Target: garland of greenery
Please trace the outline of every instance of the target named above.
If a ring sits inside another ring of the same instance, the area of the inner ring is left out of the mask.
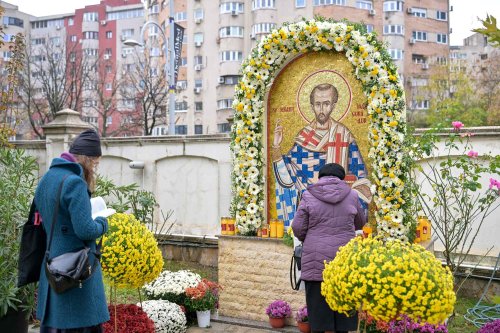
[[[232,180],[233,199],[231,205],[231,211],[236,220],[236,225],[242,234],[254,235],[257,229],[263,224],[265,212],[264,194],[265,190],[264,165],[263,126],[264,102],[266,91],[272,84],[274,78],[287,60],[302,53],[320,51],[343,52],[352,65],[354,74],[361,82],[368,101],[369,135],[370,144],[369,157],[372,163],[372,190],[376,207],[375,215],[378,233],[387,239],[396,239],[407,240],[412,221],[405,213],[410,201],[404,189],[406,168],[403,162],[403,143],[406,131],[405,116],[405,100],[403,87],[399,80],[397,69],[385,47],[376,37],[376,33],[367,33],[365,27],[360,24],[316,18],[295,23],[286,23],[262,39],[242,64],[242,77],[236,88],[233,106],[235,112],[231,135],[231,148],[233,161]]]

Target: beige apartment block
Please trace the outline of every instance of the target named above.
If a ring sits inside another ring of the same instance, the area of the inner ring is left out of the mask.
[[[409,110],[426,110],[430,102],[421,96],[420,86],[425,85],[433,65],[437,63],[446,63],[449,56],[449,0],[407,0],[403,1],[361,0],[231,0],[210,1],[198,0],[175,0],[175,21],[186,29],[185,43],[182,50],[183,64],[177,85],[176,126],[182,126],[186,134],[207,134],[225,132],[230,130],[227,118],[231,116],[234,87],[237,82],[241,63],[262,37],[285,22],[292,22],[318,15],[339,20],[344,19],[365,24],[368,31],[376,31],[381,39],[387,42],[389,51],[399,68],[399,72],[405,85]],[[160,12],[154,17],[168,32],[168,1],[163,1],[160,5]],[[147,6],[153,6],[157,3],[152,1]],[[418,102],[413,96],[420,96]]]

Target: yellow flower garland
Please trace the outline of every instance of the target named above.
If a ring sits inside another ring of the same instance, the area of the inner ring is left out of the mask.
[[[107,234],[103,236],[103,247],[101,263],[104,276],[110,280],[117,287],[139,288],[158,277],[161,272],[163,265],[163,257],[153,234],[131,214],[120,214],[113,214],[108,220],[109,226],[109,230]]]
[[[338,252],[335,259],[327,264],[323,273],[322,293],[330,307],[334,310],[347,314],[351,311],[360,309],[365,311],[377,320],[390,321],[396,319],[405,314],[413,320],[437,324],[441,323],[452,313],[456,297],[453,290],[453,277],[448,268],[444,268],[439,260],[430,252],[419,245],[398,241],[390,241],[384,242],[380,239],[370,237],[366,239],[358,237],[352,240]]]

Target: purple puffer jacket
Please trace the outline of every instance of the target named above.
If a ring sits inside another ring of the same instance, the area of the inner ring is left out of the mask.
[[[336,177],[327,176],[322,178],[315,184],[309,186],[303,195],[292,224],[294,234],[303,244],[301,279],[307,281],[323,281],[322,275],[325,260],[328,262],[334,259],[338,249],[348,243],[355,235],[355,230],[360,230],[365,223],[365,215],[360,204],[357,192],[353,191],[344,181]]]

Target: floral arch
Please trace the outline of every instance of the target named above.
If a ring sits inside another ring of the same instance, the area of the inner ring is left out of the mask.
[[[236,88],[233,106],[235,110],[234,121],[231,134],[231,150],[233,159],[231,212],[236,219],[236,224],[242,234],[254,234],[265,220],[265,175],[264,130],[265,96],[275,77],[286,62],[292,58],[307,52],[327,51],[344,53],[351,64],[354,75],[361,82],[363,91],[368,100],[369,141],[370,145],[368,157],[371,164],[371,178],[377,232],[385,238],[407,240],[413,221],[408,211],[410,201],[405,190],[406,167],[404,161],[404,140],[406,131],[405,114],[406,110],[404,91],[395,65],[383,44],[377,40],[375,33],[367,33],[363,25],[344,22],[336,22],[324,19],[315,19],[284,25],[262,39],[242,64],[242,77]]]

